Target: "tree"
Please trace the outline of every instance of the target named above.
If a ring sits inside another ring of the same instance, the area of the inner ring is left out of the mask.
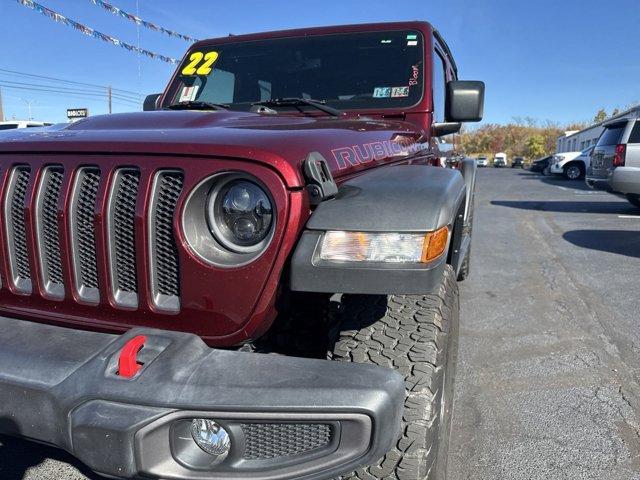
[[[546,152],[545,138],[539,134],[535,134],[527,138],[525,144],[525,155],[529,158],[538,158],[544,156]]]
[[[607,111],[603,108],[602,108],[598,110],[593,119],[593,123],[598,123],[602,122],[608,118]]]
[[[612,111],[610,116],[613,117],[619,114],[620,112],[621,111],[617,108],[614,108],[613,111]]]

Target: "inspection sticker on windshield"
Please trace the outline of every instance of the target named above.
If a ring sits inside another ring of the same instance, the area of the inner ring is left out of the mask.
[[[391,96],[391,87],[377,87],[374,89],[373,96],[375,98],[387,98]]]
[[[200,87],[196,85],[196,86],[187,87],[183,87],[178,101],[181,102],[190,102],[195,100],[196,99],[199,88]]]
[[[391,90],[391,97],[393,98],[404,97],[408,97],[409,95],[409,86],[403,86],[401,87],[393,87]]]
[[[406,36],[407,42],[407,46],[417,46],[418,44],[417,38],[417,34],[407,34]]]

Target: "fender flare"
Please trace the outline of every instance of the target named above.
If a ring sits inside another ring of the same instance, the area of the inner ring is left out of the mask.
[[[428,264],[403,264],[341,263],[325,262],[319,259],[319,246],[324,232],[330,230],[369,232],[396,232],[401,233],[434,231],[444,226],[452,228],[466,204],[467,190],[466,181],[460,171],[438,167],[419,165],[397,165],[374,169],[341,184],[335,198],[320,203],[309,220],[293,255],[291,265],[290,286],[293,291],[375,294],[419,294],[429,292],[438,282],[447,261],[447,254]]]

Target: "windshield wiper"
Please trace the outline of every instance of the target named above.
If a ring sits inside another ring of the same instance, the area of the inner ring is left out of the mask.
[[[293,97],[288,98],[279,98],[252,103],[252,105],[264,106],[268,107],[289,106],[297,107],[304,106],[310,106],[333,116],[340,116],[343,114],[340,110],[327,106],[324,100],[318,100]]]
[[[225,104],[221,104],[203,101],[190,101],[186,102],[182,102],[169,105],[163,108],[169,110],[219,110],[228,109],[231,107]]]

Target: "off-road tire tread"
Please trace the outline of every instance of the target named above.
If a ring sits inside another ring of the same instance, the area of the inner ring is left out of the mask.
[[[450,328],[457,328],[459,302],[454,270],[448,264],[439,286],[428,295],[398,295],[382,296],[360,295],[343,295],[340,316],[340,332],[334,347],[329,355],[333,360],[346,362],[369,363],[396,369],[405,377],[406,395],[401,436],[395,447],[376,464],[364,468],[340,478],[364,480],[382,479],[399,480],[420,480],[436,478],[435,468],[439,447],[441,454],[447,455],[450,419],[445,419],[444,431],[439,433],[442,394]],[[438,445],[439,434],[445,438],[447,445]],[[452,382],[455,372],[448,371]]]

